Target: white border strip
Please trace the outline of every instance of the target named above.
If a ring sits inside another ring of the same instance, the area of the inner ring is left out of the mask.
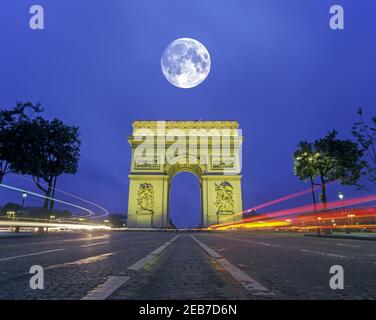
[[[232,264],[226,259],[222,257],[215,251],[200,241],[195,237],[191,235],[192,239],[205,251],[220,264],[222,268],[226,271],[236,280],[247,290],[251,292],[253,295],[264,296],[274,296],[275,294],[271,291],[266,288],[258,282],[252,278],[244,272],[236,267]]]
[[[0,259],[0,263],[2,261],[6,261],[15,259],[20,258],[33,256],[42,255],[44,254],[56,252],[66,250],[62,248],[63,249],[57,249],[44,251],[42,252],[32,253],[21,255],[10,257]]]
[[[84,248],[98,245],[107,244],[109,243],[109,241],[105,241],[106,242],[89,243],[91,244],[82,245],[79,247]]]
[[[143,258],[139,260],[127,268],[127,270],[134,271],[138,271],[144,267],[148,262],[155,258],[155,256],[159,254],[168,247],[171,243],[177,239],[180,235],[179,235],[177,236],[176,236],[172,239],[156,249]]]
[[[114,292],[120,287],[131,279],[131,276],[110,276],[107,281],[97,287],[85,296],[82,300],[105,300]],[[132,271],[138,271],[143,268],[146,264],[154,258],[170,245],[171,243],[177,239],[181,235],[178,235],[172,239],[156,249],[143,258],[142,258],[127,268],[127,270]]]
[[[301,249],[302,252],[306,253],[310,253],[316,255],[326,256],[335,258],[339,258],[348,259],[348,257],[341,255],[331,253],[327,253],[318,251],[309,250],[305,249]]]
[[[108,297],[116,290],[125,283],[132,277],[128,276],[124,276],[118,277],[111,276],[107,281],[95,288],[95,289],[82,299],[83,300],[104,300]]]

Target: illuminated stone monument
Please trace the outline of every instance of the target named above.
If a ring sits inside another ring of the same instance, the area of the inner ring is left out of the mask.
[[[128,228],[169,228],[169,208],[171,183],[174,176],[180,172],[191,172],[198,178],[201,192],[201,227],[207,227],[214,224],[232,222],[241,219],[242,205],[241,182],[241,151],[242,137],[236,121],[134,121],[133,126],[133,134],[128,138],[132,151],[128,209]]]

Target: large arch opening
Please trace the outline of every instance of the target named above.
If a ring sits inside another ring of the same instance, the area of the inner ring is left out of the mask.
[[[186,171],[176,173],[171,179],[169,186],[169,219],[176,228],[185,228],[200,227],[202,222],[201,193],[200,182],[198,177],[192,172]]]

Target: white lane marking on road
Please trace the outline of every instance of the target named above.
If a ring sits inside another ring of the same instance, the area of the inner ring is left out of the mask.
[[[179,235],[168,241],[166,243],[154,250],[146,256],[137,261],[133,264],[128,267],[127,270],[136,271],[140,270],[141,269],[150,261],[155,258],[155,256],[159,254],[165,249],[174,241],[179,237]]]
[[[215,251],[203,243],[195,237],[191,235],[192,239],[202,248],[213,258],[220,264],[225,271],[226,271],[236,280],[247,290],[251,292],[253,295],[266,296],[274,296],[274,293],[268,289],[252,278],[247,274],[235,266],[226,259],[222,257]]]
[[[301,249],[302,252],[314,254],[319,255],[327,256],[337,258],[342,258],[347,259],[347,257],[345,256],[340,255],[331,253],[327,253],[318,251],[309,250],[305,249]]]
[[[280,247],[280,245],[274,244],[263,242],[257,241],[246,239],[241,239],[230,237],[227,238],[229,239],[242,242],[244,243],[257,244],[270,247]]]
[[[341,246],[356,248],[360,248],[361,247],[356,245],[352,245],[340,243],[336,245]]]
[[[44,254],[56,252],[66,250],[62,248],[63,249],[58,249],[50,250],[39,252],[27,254],[15,256],[4,258],[0,259],[0,263],[2,261],[6,261],[15,259],[20,258],[32,256],[42,255]]]
[[[117,254],[117,252],[110,252],[108,253],[102,254],[74,261],[59,264],[53,265],[47,267],[46,270],[53,269],[62,268],[66,267],[83,265],[88,264],[95,263],[108,258],[113,255]],[[145,236],[143,237],[138,237],[119,240],[114,240],[113,242],[117,241],[121,241],[133,239],[138,239],[147,237],[149,236]],[[87,247],[93,245],[97,245],[106,243],[110,243],[108,242],[102,242],[98,243],[91,244],[85,245],[80,247]]]
[[[267,243],[265,242],[259,242],[257,243],[264,246],[275,247],[279,247],[279,245]]]
[[[98,262],[106,259],[113,255],[117,254],[117,252],[110,252],[108,253],[102,254],[85,258],[79,260],[53,265],[47,267],[46,270],[76,266],[84,265]],[[138,239],[147,237],[149,236],[143,236],[145,237],[126,238],[128,239],[114,240],[113,242],[117,241],[121,241],[133,239]],[[97,243],[80,246],[83,247],[88,247],[88,246],[104,244],[110,242],[99,242],[101,243]]]
[[[111,276],[107,281],[102,284],[98,286],[92,291],[87,294],[82,300],[104,300],[107,298],[120,287],[124,284],[131,279],[131,276]],[[145,257],[139,260],[135,263],[128,267],[127,270],[136,271],[140,270],[143,266],[157,255],[161,253],[165,249],[175,240],[180,236],[178,235],[172,239],[161,246],[154,250]]]
[[[64,263],[53,265],[47,267],[46,270],[61,268],[73,266],[77,266],[89,264],[104,260],[111,256],[116,254],[116,252],[109,252],[111,253],[100,254],[102,255],[93,256],[86,258],[74,261]]]
[[[211,257],[216,259],[220,259],[221,257],[218,253],[200,241],[195,237],[191,235],[192,239],[208,253]]]
[[[101,236],[89,237],[79,238],[67,239],[57,240],[55,241],[64,242],[75,242],[88,241],[99,240],[108,239],[111,237],[108,235],[103,235]],[[41,243],[43,243],[42,241]]]
[[[68,239],[59,239],[60,235],[56,234],[56,239],[55,236],[48,237],[48,243],[49,245],[58,244],[62,244],[66,242],[85,241],[90,241],[102,239],[107,239],[110,237],[108,236],[88,237],[84,238]],[[46,241],[34,241],[32,242],[22,243],[22,246],[36,246],[46,244]],[[6,246],[8,247],[19,247],[19,243],[17,241],[17,244],[10,244]]]
[[[94,246],[103,244],[107,244],[110,242],[108,241],[104,241],[106,242],[101,242],[89,244],[79,246],[82,248]]]
[[[151,237],[153,236],[139,236],[141,237],[137,237],[122,239],[117,239],[110,241],[113,243],[122,241],[126,241],[139,239],[144,238]],[[82,248],[93,246],[104,244],[107,244],[111,242],[109,241],[105,241],[103,242],[93,243],[79,246]]]
[[[110,295],[131,278],[130,276],[119,276],[117,277],[111,276],[107,281],[97,287],[83,298],[81,299],[84,300],[104,300],[110,296]]]

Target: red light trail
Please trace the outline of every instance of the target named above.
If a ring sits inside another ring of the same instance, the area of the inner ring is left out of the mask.
[[[376,228],[376,224],[362,223],[365,219],[376,218],[376,207],[366,208],[344,208],[366,203],[366,204],[376,200],[376,196],[372,195],[345,200],[329,202],[325,204],[320,203],[314,206],[313,204],[262,214],[240,220],[236,222],[219,224],[211,226],[210,229],[217,230],[225,230],[237,228],[252,229],[270,229],[281,228],[285,229],[302,228],[308,229],[327,228],[348,228],[352,225],[360,229],[362,225],[368,228]],[[323,223],[330,220],[331,226],[323,225]],[[355,219],[358,220],[358,224],[353,224]]]

